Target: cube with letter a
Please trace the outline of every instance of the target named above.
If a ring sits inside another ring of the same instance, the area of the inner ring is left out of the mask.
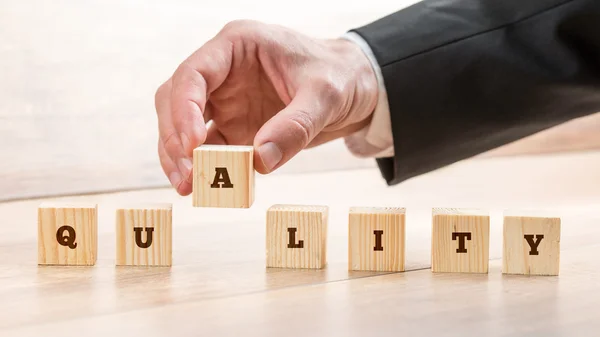
[[[193,157],[193,207],[200,207],[250,208],[254,200],[254,180],[253,147],[249,146],[209,145],[202,145],[194,150]]]
[[[38,207],[38,265],[94,265],[97,260],[97,204],[73,203],[44,203]]]
[[[290,205],[273,205],[267,210],[266,239],[266,267],[320,269],[326,266],[328,206]]]
[[[437,208],[433,210],[432,229],[432,256],[431,267],[433,272],[474,273],[487,273],[489,262],[489,226],[490,219],[487,212],[474,209],[453,209]]]
[[[504,215],[503,242],[503,273],[508,274],[537,275],[559,275],[560,254],[561,218],[538,211],[507,211]]]

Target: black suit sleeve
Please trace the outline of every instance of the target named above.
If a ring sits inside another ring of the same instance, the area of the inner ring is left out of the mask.
[[[382,70],[390,106],[395,158],[377,159],[383,175],[389,184],[394,184],[489,150],[575,118],[600,111],[600,0],[426,0],[362,27],[354,30],[368,42]]]

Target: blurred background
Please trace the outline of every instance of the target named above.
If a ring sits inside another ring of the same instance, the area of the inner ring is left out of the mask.
[[[402,0],[340,1],[307,0],[296,2],[265,0],[246,1],[238,0],[207,1],[203,0],[145,1],[123,0],[55,0],[0,0],[0,200],[170,186],[161,169],[157,154],[157,122],[154,107],[154,93],[158,86],[170,76],[180,62],[220,30],[223,25],[234,19],[252,19],[284,25],[316,37],[334,37],[415,2]],[[571,122],[485,154],[471,160],[494,156],[587,150],[600,148],[600,115],[595,115]],[[340,141],[336,141],[304,152],[274,174],[286,174],[309,171],[342,170],[375,166],[374,160],[353,158]]]

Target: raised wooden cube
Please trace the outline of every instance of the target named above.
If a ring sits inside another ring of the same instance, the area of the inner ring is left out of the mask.
[[[266,267],[293,268],[305,268],[320,269],[326,266],[328,206],[288,205],[274,205],[267,210],[266,229]]]
[[[43,265],[94,265],[97,260],[97,205],[80,203],[42,203],[38,209],[38,264]]]
[[[528,211],[509,211],[504,213],[503,242],[503,273],[508,274],[539,275],[559,275],[560,252],[561,218],[550,216],[542,212]]]
[[[432,272],[471,273],[487,273],[489,262],[489,215],[483,210],[434,208],[433,212],[432,237]]]
[[[116,264],[120,266],[171,266],[172,262],[172,204],[149,204],[147,205],[138,205],[117,209],[116,214]]]
[[[202,145],[194,150],[193,157],[193,207],[200,207],[250,208],[254,200],[254,181],[253,146]]]
[[[352,207],[349,212],[348,269],[358,271],[405,271],[405,208],[375,207]]]

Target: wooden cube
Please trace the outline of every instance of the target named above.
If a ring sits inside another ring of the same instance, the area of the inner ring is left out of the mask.
[[[472,273],[487,273],[489,262],[489,215],[485,212],[480,210],[460,209],[449,209],[437,208],[433,210],[432,239],[432,272]]]
[[[348,270],[377,271],[405,271],[405,208],[369,207],[351,207],[349,213]]]
[[[561,218],[550,216],[542,212],[528,211],[510,211],[504,213],[503,244],[503,273],[508,274],[539,275],[559,275],[560,252]]]
[[[281,205],[274,205],[268,209],[266,223],[266,267],[321,269],[326,266],[328,206]]]
[[[172,204],[150,204],[119,208],[116,212],[116,264],[120,266],[171,266],[172,262]]]
[[[97,260],[97,205],[80,203],[42,203],[38,209],[38,265],[94,265]]]
[[[194,150],[193,157],[193,207],[200,207],[250,208],[254,200],[254,179],[253,146],[233,146],[211,145],[202,145]]]

